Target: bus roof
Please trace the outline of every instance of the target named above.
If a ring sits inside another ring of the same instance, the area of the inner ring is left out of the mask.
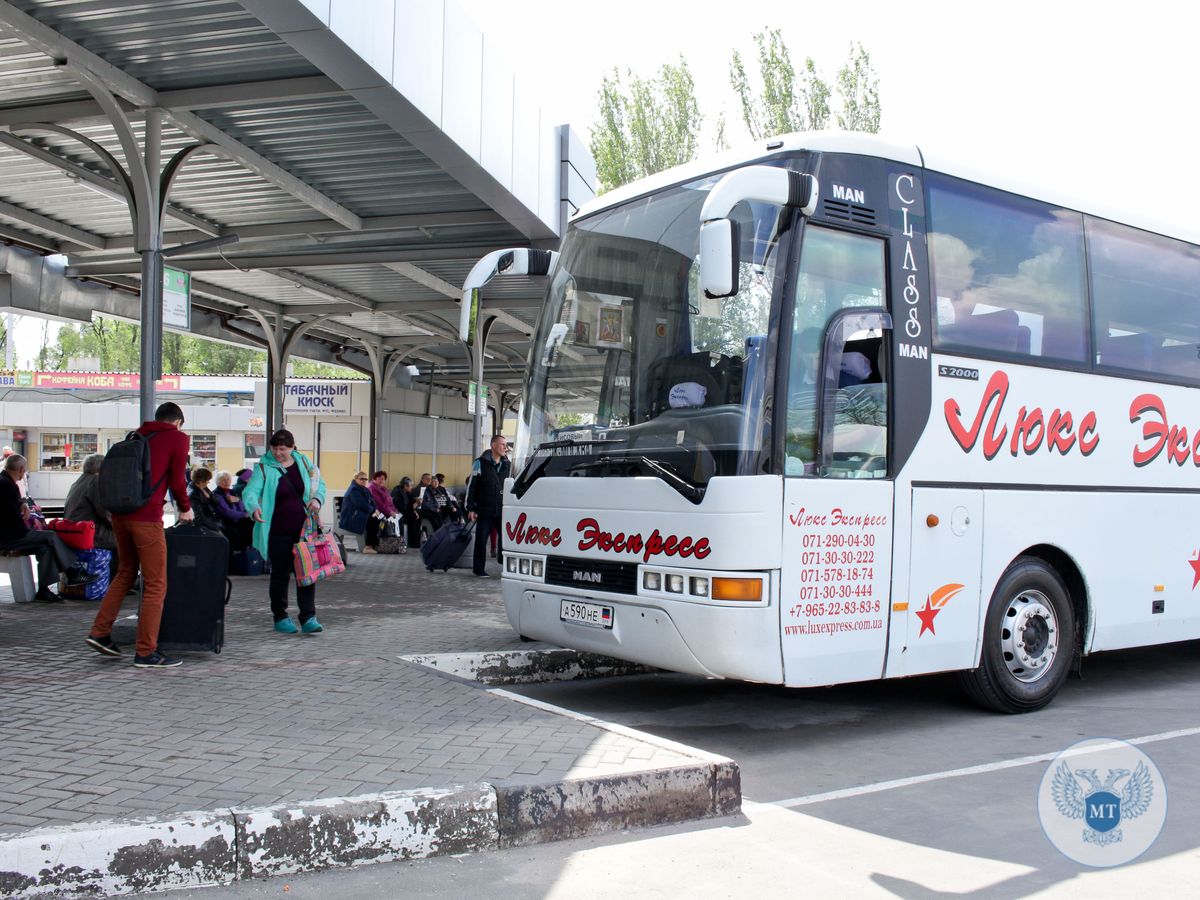
[[[754,144],[672,168],[605,193],[583,205],[572,219],[580,218],[662,189],[701,178],[707,174],[804,150],[862,155],[888,159],[967,180],[1062,207],[1200,245],[1200,228],[1176,222],[1167,222],[1129,208],[1123,208],[1105,198],[1087,198],[1047,185],[1022,179],[1019,174],[990,171],[935,153],[931,153],[913,143],[901,143],[873,134],[854,132],[820,131],[795,133],[763,140]],[[1122,182],[1113,179],[1113,191],[1128,196],[1121,188]]]

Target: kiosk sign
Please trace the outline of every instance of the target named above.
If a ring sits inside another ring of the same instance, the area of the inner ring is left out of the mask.
[[[284,413],[304,414],[328,416],[351,416],[351,385],[347,383],[322,382],[320,383],[287,383],[284,387]]]

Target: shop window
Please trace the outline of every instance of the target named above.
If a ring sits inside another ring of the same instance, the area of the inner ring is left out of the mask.
[[[69,433],[43,432],[41,439],[41,449],[39,457],[39,469],[46,471],[80,471],[84,459],[89,455],[98,452],[98,436],[94,433]]]

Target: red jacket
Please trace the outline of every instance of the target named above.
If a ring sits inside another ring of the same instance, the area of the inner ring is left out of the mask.
[[[137,431],[144,436],[156,435],[149,443],[151,470],[151,483],[157,485],[153,494],[144,506],[133,513],[113,516],[117,519],[138,522],[162,522],[163,511],[167,490],[171,493],[180,512],[190,510],[190,504],[187,494],[186,471],[190,446],[190,438],[172,423],[145,422]]]

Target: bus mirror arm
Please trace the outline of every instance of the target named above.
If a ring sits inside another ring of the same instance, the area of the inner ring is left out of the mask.
[[[819,194],[819,184],[814,176],[777,167],[760,165],[746,167],[727,173],[711,189],[701,210],[700,249],[700,287],[708,298],[734,296],[739,290],[739,258],[740,236],[737,223],[727,216],[740,201],[755,200],[794,208],[807,217],[814,212]]]
[[[558,258],[558,252],[525,248],[510,248],[491,252],[480,259],[474,266],[464,282],[460,313],[459,338],[471,344],[481,301],[482,288],[496,276],[546,276],[552,270]]]

